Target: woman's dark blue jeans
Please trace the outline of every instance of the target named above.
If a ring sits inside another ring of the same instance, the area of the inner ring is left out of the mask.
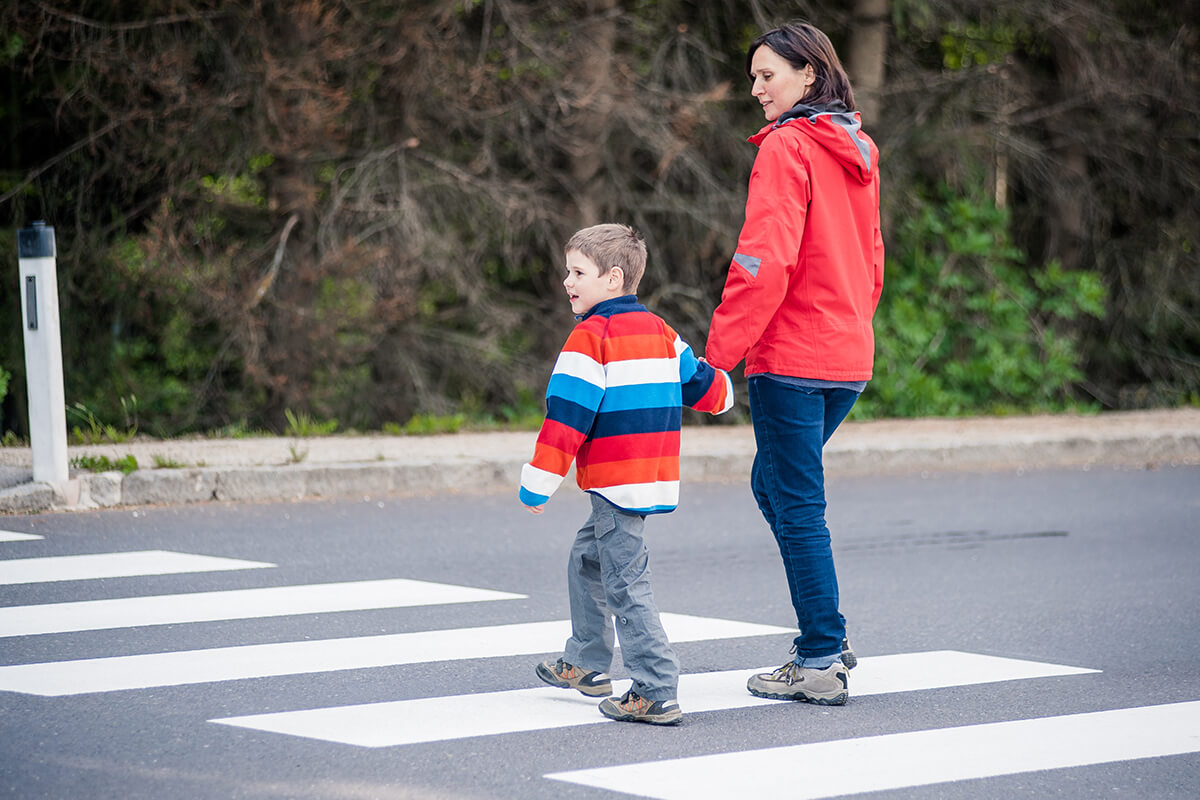
[[[838,660],[845,631],[845,621],[839,611],[838,583],[825,516],[826,503],[822,457],[824,445],[849,412],[859,396],[853,389],[799,387],[761,375],[749,379],[749,398],[757,449],[750,482],[757,502],[778,543],[801,635],[796,638],[796,661],[801,667],[824,668]]]

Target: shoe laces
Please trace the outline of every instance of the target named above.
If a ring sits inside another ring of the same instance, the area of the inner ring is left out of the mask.
[[[798,653],[798,645],[794,642],[789,650],[789,654],[793,655],[793,659],[771,673],[772,680],[782,680],[791,685],[801,679],[800,667],[796,664],[794,656]]]
[[[649,701],[639,695],[631,688],[623,695],[618,704],[623,707],[629,708],[636,711],[643,711],[651,705]]]
[[[790,661],[774,671],[771,675],[772,680],[781,681],[785,681],[788,686],[802,680],[801,668],[794,661]]]

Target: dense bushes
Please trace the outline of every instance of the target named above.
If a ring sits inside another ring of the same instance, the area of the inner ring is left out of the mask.
[[[858,416],[907,416],[1063,410],[1080,406],[1072,388],[1082,379],[1080,345],[1081,316],[1103,317],[1104,290],[1095,272],[1064,272],[1057,263],[1031,267],[1009,238],[1009,215],[975,196],[957,197],[945,190],[920,206],[916,214],[898,223],[892,257],[888,259],[884,291],[876,318],[876,370],[874,379],[855,410]]]
[[[0,15],[0,269],[15,275],[15,230],[40,217],[56,227],[68,399],[108,423],[123,419],[122,399],[138,398],[138,430],[153,434],[288,428],[288,413],[349,428],[421,429],[430,420],[516,420],[536,411],[550,360],[573,323],[560,294],[561,244],[577,227],[603,220],[627,221],[645,232],[652,258],[641,296],[699,347],[738,234],[753,149],[744,139],[762,123],[740,74],[745,45],[757,32],[798,12],[795,2],[597,0],[547,3],[540,0],[296,0],[272,5],[219,0],[83,0],[64,11],[54,2],[6,4]],[[878,375],[857,414],[887,416],[1180,403],[1200,396],[1200,137],[1196,31],[1169,14],[1120,0],[1074,5],[1066,16],[1040,0],[892,0],[888,21],[854,16],[860,4],[817,1],[798,8],[830,32],[841,53],[888,68],[881,87],[856,84],[881,154],[888,275],[878,321]],[[23,362],[16,280],[0,280],[0,366],[13,374],[0,429],[24,426]],[[886,26],[880,39],[855,34]]]

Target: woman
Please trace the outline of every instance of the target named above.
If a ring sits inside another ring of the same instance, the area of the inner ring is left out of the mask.
[[[879,212],[878,150],[861,130],[850,83],[827,36],[807,23],[792,23],[762,34],[748,48],[746,67],[753,95],[761,104],[768,124],[748,140],[759,147],[750,179],[745,221],[708,337],[706,360],[727,372],[744,359],[757,451],[750,480],[755,498],[779,545],[800,631],[794,642],[794,658],[776,671],[750,677],[747,689],[756,696],[840,705],[849,698],[847,670],[857,662],[845,639],[845,621],[839,611],[838,585],[826,520],[822,448],[852,407],[872,373],[874,346],[872,319],[883,285],[883,251]]]

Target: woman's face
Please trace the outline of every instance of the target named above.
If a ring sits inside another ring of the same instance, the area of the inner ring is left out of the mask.
[[[751,63],[752,94],[761,104],[767,121],[772,122],[802,99],[815,80],[815,72],[810,64],[798,70],[766,45],[761,45],[754,52]]]

